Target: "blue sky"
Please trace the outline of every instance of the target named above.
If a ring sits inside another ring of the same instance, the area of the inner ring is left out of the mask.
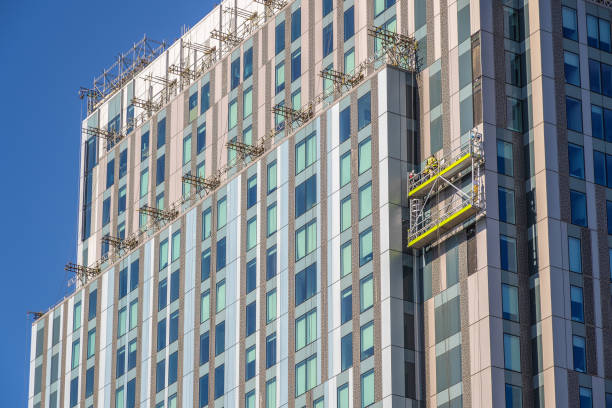
[[[77,92],[80,86],[91,87],[92,79],[113,62],[114,57],[147,34],[151,39],[172,41],[179,36],[182,25],[193,26],[217,3],[209,0],[184,0],[177,2],[153,0],[107,0],[103,2],[78,0],[48,1],[6,1],[0,1],[0,70],[3,96],[0,100],[0,137],[2,141],[0,160],[1,185],[0,190],[0,224],[3,232],[0,236],[2,284],[0,288],[1,316],[0,356],[2,368],[0,372],[0,407],[22,407],[26,405],[30,331],[31,323],[26,320],[26,311],[45,311],[65,295],[65,264],[76,259],[78,188],[79,132],[82,114],[81,105]]]

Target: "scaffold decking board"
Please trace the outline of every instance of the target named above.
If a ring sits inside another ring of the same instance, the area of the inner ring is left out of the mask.
[[[435,174],[426,181],[409,191],[409,197],[414,198],[421,197],[426,195],[428,191],[426,187],[431,185],[436,180],[441,176],[445,176],[447,178],[451,178],[470,165],[470,158],[473,153],[469,152],[459,158],[454,162],[439,172]]]
[[[408,247],[413,248],[421,248],[434,241],[438,238],[437,232],[446,232],[473,216],[478,212],[479,208],[471,204],[470,203],[431,227],[408,243]]]

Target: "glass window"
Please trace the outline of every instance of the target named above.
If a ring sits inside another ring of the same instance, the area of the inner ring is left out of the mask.
[[[316,203],[316,175],[314,175],[309,178],[300,184],[295,188],[295,216],[296,218],[300,216],[313,207]]]
[[[256,366],[256,349],[254,345],[246,350],[245,379],[248,380],[255,376]],[[253,395],[254,398],[254,392]]]
[[[159,120],[157,124],[157,147],[158,149],[162,147],[165,143],[166,137],[166,118],[162,118],[164,119]]]
[[[109,197],[103,200],[103,211],[102,218],[103,226],[106,226],[110,221],[110,215],[111,197]]]
[[[579,387],[579,392],[580,408],[592,408],[593,405],[592,400],[592,392],[591,388],[581,387]]]
[[[585,175],[584,168],[584,160],[583,147],[581,146],[568,143],[569,167],[569,175],[579,178],[584,179]]]
[[[295,387],[296,397],[304,393],[312,388],[316,385],[317,373],[317,358],[316,354],[315,354],[300,362],[295,366]]]
[[[522,132],[523,128],[523,104],[521,100],[509,97],[507,99],[507,123],[508,129],[517,132]]]
[[[248,336],[255,332],[256,328],[256,303],[255,301],[247,305],[246,310],[246,335]]]
[[[359,145],[359,174],[363,173],[371,168],[371,140],[369,137],[363,141]]]
[[[570,285],[571,310],[571,316],[572,320],[580,322],[584,322],[583,301],[583,290],[581,287]]]
[[[350,195],[346,197],[341,201],[340,210],[340,232],[344,231],[351,226],[351,199]]]
[[[322,0],[322,16],[324,17],[332,11],[333,7],[333,0]]]
[[[245,80],[251,76],[253,71],[253,48],[251,47],[244,52],[244,56],[243,79]]]
[[[205,292],[201,294],[201,304],[200,311],[201,317],[200,322],[203,323],[209,319],[210,317],[210,292],[211,291],[207,290]]]
[[[373,306],[374,296],[373,280],[373,276],[371,274],[365,277],[360,280],[360,311],[362,313]]]
[[[202,252],[201,257],[201,280],[202,282],[206,280],[210,277],[211,263],[211,252],[210,248],[207,248],[206,250]]]
[[[586,349],[585,338],[577,335],[573,335],[573,350],[574,370],[580,372],[586,372]]]
[[[310,222],[297,230],[296,232],[295,247],[295,255],[296,261],[301,259],[308,254],[312,252],[316,249],[317,243],[317,230],[316,219]]]
[[[594,183],[605,186],[607,184],[606,163],[606,156],[604,153],[594,150],[593,151],[594,180],[596,182]]]
[[[119,215],[125,212],[126,208],[126,204],[127,196],[126,186],[124,186],[119,189],[118,209],[118,213]]]
[[[315,262],[295,275],[295,298],[296,306],[311,298],[316,293],[317,289],[317,266]]]
[[[298,143],[295,148],[296,150],[295,154],[296,168],[296,175],[298,174],[308,167],[316,161],[317,154],[316,147],[316,133],[312,133],[306,138]]]
[[[274,378],[266,382],[266,403],[265,408],[276,408],[276,382],[275,378]]]
[[[89,293],[88,315],[88,320],[91,320],[96,317],[97,303],[97,290],[95,289]],[[55,330],[55,326],[54,324],[54,328]],[[56,342],[53,343],[56,344]]]
[[[209,337],[209,333],[208,331],[200,335],[200,365],[202,365],[208,362],[209,360],[209,344],[210,340]]]
[[[609,21],[600,18],[598,22],[599,22],[599,48],[603,50],[609,52],[611,51],[610,35],[610,25]]]
[[[145,160],[149,155],[149,132],[147,131],[141,135],[141,154],[140,159],[141,157],[141,162]]]
[[[323,28],[323,34],[322,38],[323,42],[323,57],[325,57],[330,54],[333,50],[333,23],[329,23],[328,25]],[[331,0],[325,0],[328,1],[331,3]]]
[[[515,222],[515,215],[514,194],[514,190],[506,189],[502,187],[498,187],[499,218],[503,222],[514,224]]]
[[[277,228],[277,207],[276,203],[274,203],[267,207],[267,235],[270,236],[274,234],[276,232]]]
[[[522,392],[521,387],[509,384],[505,384],[505,408],[522,408]]]
[[[266,298],[266,323],[269,323],[276,319],[277,315],[277,303],[276,288],[267,293]]]
[[[178,351],[175,352],[171,354],[170,353],[168,364],[168,385],[174,384],[175,383],[177,379],[178,367]]]
[[[227,221],[227,202],[226,197],[222,197],[224,198],[219,199],[217,203],[217,228],[218,230],[225,226]]]
[[[500,259],[501,269],[512,272],[517,272],[516,249],[516,239],[506,236],[500,235]]]
[[[276,66],[275,73],[275,83],[276,85],[275,89],[276,95],[285,89],[285,70],[284,63],[281,63]]]
[[[167,303],[167,279],[164,279],[158,282],[158,310],[159,311],[166,307]]]
[[[137,355],[137,339],[134,339],[128,343],[128,370],[130,370],[136,367]]]
[[[518,288],[507,284],[502,284],[502,314],[503,318],[508,320],[519,321],[518,302]]]
[[[229,102],[228,111],[228,130],[230,130],[234,128],[237,124],[238,114],[238,104],[237,99],[235,99]]]
[[[600,62],[595,60],[589,59],[589,80],[590,90],[594,92],[601,93],[601,81]]]
[[[352,366],[352,345],[353,347],[352,338],[352,333],[349,333],[341,338],[341,371],[344,371]]]
[[[138,300],[136,299],[130,303],[129,316],[129,330],[133,329],[137,326],[138,320]]]
[[[179,311],[177,310],[170,315],[169,339],[169,344],[170,344],[178,340],[179,315]]]
[[[577,191],[570,190],[571,214],[571,220],[572,224],[587,227],[586,199],[585,194]]]
[[[276,161],[271,162],[273,163],[268,164],[267,169],[267,193],[269,194],[276,190],[277,186],[277,166]]]
[[[358,129],[360,130],[369,124],[371,120],[371,96],[370,91],[362,96],[358,100]]]
[[[106,188],[110,188],[114,183],[114,159],[110,159],[107,164],[106,181]]]
[[[351,7],[344,11],[344,41],[346,41],[352,37],[353,37],[354,33],[355,33],[354,24],[354,8],[352,5]]]
[[[390,7],[395,4],[395,0],[374,0],[374,15],[377,16]]]
[[[600,64],[601,74],[601,90],[604,95],[608,96],[612,96],[612,66],[602,63]]]
[[[295,343],[296,351],[301,349],[307,345],[315,341],[317,337],[317,313],[315,308],[304,314],[296,318],[295,325]]]
[[[504,364],[506,369],[519,372],[521,371],[520,364],[520,344],[519,337],[506,333],[504,333]]]
[[[188,101],[189,107],[189,122],[193,121],[197,116],[197,111],[198,95],[197,91],[192,94],[191,94]]]
[[[367,372],[361,375],[361,390],[362,408],[372,405],[375,401],[374,386],[374,370],[372,369]]]
[[[361,327],[360,332],[360,338],[361,342],[360,347],[361,361],[373,355],[374,353],[374,321],[368,323]]]
[[[88,358],[92,357],[95,353],[95,344],[96,328],[92,328],[88,333],[87,342],[87,358]]]
[[[563,36],[575,41],[578,41],[578,34],[577,21],[576,10],[566,7],[562,7],[562,14]]]
[[[158,322],[157,329],[157,351],[159,351],[165,348],[166,346],[166,319],[164,318]]]
[[[172,260],[173,262],[177,260],[180,256],[180,230],[175,232],[174,232],[172,236]]]
[[[292,42],[298,39],[301,35],[301,9],[299,8],[292,13],[291,20],[291,40]]]
[[[341,324],[345,323],[352,319],[352,288],[353,287],[349,286],[341,292]]]
[[[224,394],[224,366],[223,364],[215,368],[214,375],[215,400],[223,396]]]
[[[252,101],[253,91],[252,87],[249,87],[248,89],[243,92],[243,118],[246,118],[252,114],[252,105],[253,105]]]
[[[341,385],[337,390],[337,408],[349,408],[349,392],[348,383]]]
[[[277,254],[276,245],[275,245],[267,249],[266,258],[266,277],[268,281],[276,275],[277,267]]]
[[[251,208],[257,201],[257,175],[254,175],[248,179],[247,184],[247,208]]]
[[[165,179],[165,155],[161,155],[156,161],[157,165],[156,170],[156,185],[159,186]]]
[[[349,183],[351,179],[351,155],[349,150],[340,159],[340,187],[341,187]]]
[[[372,213],[372,183],[370,182],[363,186],[359,190],[359,216],[361,220]]]
[[[77,367],[78,367],[80,359],[80,340],[78,339],[72,343],[72,361],[71,368],[73,369]]]
[[[73,329],[74,331],[80,328],[81,326],[81,309],[82,311],[81,301],[79,301],[74,304],[73,311]]]
[[[119,284],[118,293],[119,299],[121,299],[127,295],[128,289],[127,291],[128,285],[128,271],[127,267],[126,267],[119,272]]]
[[[341,278],[351,273],[352,267],[351,261],[352,257],[352,246],[351,241],[346,241],[341,247],[340,252],[340,256]]]
[[[361,266],[372,260],[373,255],[372,254],[372,230],[373,229],[369,228],[361,233],[360,232],[359,239],[359,252],[360,266]]]
[[[351,123],[350,106],[348,106],[340,112],[339,117],[339,142],[342,143],[350,138],[351,127]]]
[[[238,58],[231,62],[231,88],[232,90],[236,88],[239,85],[240,81],[240,58]]]
[[[218,323],[215,328],[215,356],[217,356],[225,351],[225,322],[223,321],[219,323]]]
[[[248,294],[256,288],[257,282],[257,278],[256,257],[247,263],[246,268],[246,293]]]
[[[291,56],[291,80],[292,82],[300,78],[301,74],[301,49],[299,48],[293,52]]]
[[[201,113],[205,112],[209,109],[210,105],[210,84],[207,82],[202,86],[200,96],[201,94]]]
[[[567,124],[567,128],[574,131],[578,132],[582,132],[582,120],[581,101],[570,97],[566,97],[566,106]]]
[[[79,400],[78,387],[79,377],[76,377],[71,380],[70,385],[70,407],[73,407],[77,405]]]
[[[607,225],[608,235],[612,235],[612,203],[611,201],[607,201],[606,203],[607,209]]]
[[[125,372],[125,346],[123,346],[117,349],[116,361],[116,378],[118,378],[122,376]]]
[[[221,311],[225,308],[225,280],[221,280],[223,281],[218,282],[216,288],[216,311],[217,313]]]
[[[124,336],[127,330],[127,309],[128,308],[124,307],[123,308],[119,310],[118,317],[118,327],[117,329],[118,337]]]
[[[275,54],[277,55],[285,49],[285,22],[283,21],[276,26],[275,31]]]
[[[568,51],[564,51],[564,58],[565,78],[566,82],[576,86],[580,86],[580,68],[579,55],[575,54]]]
[[[256,216],[248,220],[247,225],[246,249],[249,250],[256,246],[257,240],[257,221]]]
[[[266,368],[269,368],[276,364],[276,334],[272,333],[266,337]]]
[[[581,273],[581,240],[573,237],[568,237],[569,266],[570,271],[577,273]]]

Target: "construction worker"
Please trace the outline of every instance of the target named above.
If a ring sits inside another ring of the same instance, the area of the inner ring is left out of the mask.
[[[426,162],[425,173],[430,177],[434,175],[436,171],[438,166],[438,161],[433,155],[428,158]]]

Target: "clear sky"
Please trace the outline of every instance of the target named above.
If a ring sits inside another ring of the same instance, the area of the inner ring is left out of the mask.
[[[90,87],[95,76],[112,63],[116,55],[128,49],[146,33],[151,39],[172,41],[179,36],[183,25],[192,26],[211,10],[216,3],[211,0],[182,0],[174,2],[155,0],[109,0],[103,1],[75,0],[46,1],[0,0],[0,79],[2,96],[0,100],[0,174],[2,178],[0,182],[0,272],[2,276],[0,287],[0,407],[26,407],[30,332],[31,324],[26,318],[26,311],[45,311],[65,296],[65,263],[76,260],[79,150],[79,140],[82,111],[77,92],[80,86]]]

